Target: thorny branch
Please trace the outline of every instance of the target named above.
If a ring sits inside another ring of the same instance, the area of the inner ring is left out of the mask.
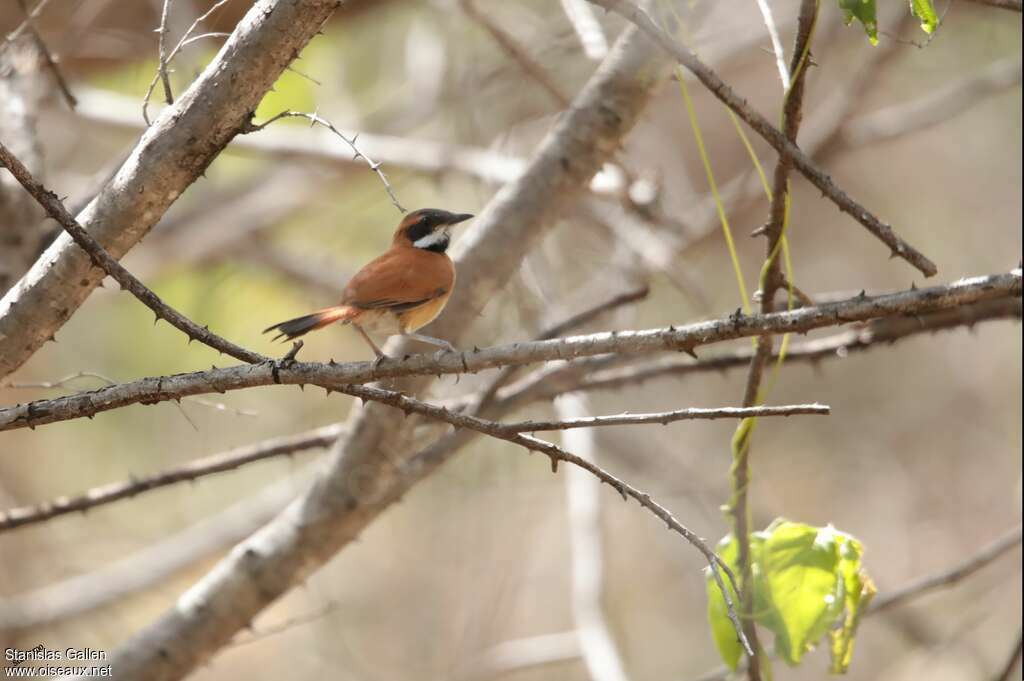
[[[310,121],[310,127],[317,124],[327,129],[347,144],[353,152],[353,161],[363,159],[370,170],[376,174],[382,183],[392,203],[400,213],[405,213],[406,209],[400,204],[389,181],[381,168],[381,164],[373,160],[361,151],[356,145],[358,134],[350,138],[341,133],[331,122],[325,119],[317,113],[312,113],[292,111],[282,111],[259,125],[250,124],[243,132],[250,133],[260,131],[276,121],[284,118],[295,117],[304,118]]]
[[[1021,299],[1009,298],[981,302],[950,310],[912,317],[880,319],[853,329],[788,347],[785,359],[786,364],[805,363],[816,364],[826,359],[843,359],[853,354],[892,344],[919,335],[966,326],[971,328],[984,321],[1004,319],[1021,319],[1022,309]],[[619,369],[609,369],[593,373],[579,383],[572,386],[575,391],[612,390],[663,377],[681,378],[688,375],[724,371],[749,365],[754,351],[748,347],[698,360],[654,360]],[[542,398],[555,397],[561,390],[544,390]],[[778,359],[778,352],[772,354],[772,359]]]
[[[869,210],[849,196],[833,182],[831,178],[778,129],[753,108],[692,52],[655,24],[646,12],[627,0],[590,0],[591,2],[621,15],[637,26],[683,66],[694,74],[712,93],[732,110],[782,155],[789,157],[798,170],[842,211],[849,214],[892,250],[892,257],[901,257],[928,277],[938,273],[935,264],[920,252],[897,235],[890,226],[879,219]]]
[[[71,215],[57,196],[35,180],[24,165],[0,142],[0,165],[7,168],[25,189],[46,210],[47,214],[60,224],[83,250],[87,252],[96,267],[100,268],[136,297],[141,302],[152,310],[158,319],[163,319],[187,335],[189,339],[200,342],[223,353],[245,362],[256,363],[267,361],[267,357],[238,346],[215,334],[206,327],[201,327],[163,302],[160,298],[137,279],[105,250]]]
[[[568,420],[559,420],[545,421],[535,420],[504,424],[498,424],[506,433],[516,433],[563,430],[595,427],[652,424],[666,425],[675,421],[729,418],[754,418],[776,416],[787,416],[804,414],[823,415],[831,414],[828,405],[814,404],[798,405],[738,407],[708,408],[693,408],[653,413],[623,414],[585,417]]]
[[[519,445],[529,452],[537,451],[549,457],[553,473],[557,471],[558,462],[566,462],[587,471],[617,491],[625,501],[632,498],[664,522],[670,530],[677,532],[702,553],[707,561],[711,572],[726,602],[729,614],[743,647],[749,652],[750,647],[733,605],[729,590],[723,582],[722,573],[726,575],[734,593],[740,593],[735,577],[726,563],[697,535],[681,523],[665,508],[653,500],[650,496],[609,473],[597,465],[544,440],[510,431],[507,426],[474,416],[450,411],[407,396],[401,393],[364,385],[347,385],[339,388],[339,392],[389,405],[408,413],[415,413],[446,422],[454,426],[471,430]]]
[[[727,512],[732,518],[734,535],[738,541],[737,565],[740,571],[743,593],[741,604],[745,630],[755,649],[748,659],[748,674],[750,681],[761,681],[760,649],[754,617],[753,572],[750,543],[751,523],[749,500],[751,440],[755,422],[746,420],[740,425],[733,442],[732,495]],[[762,231],[767,238],[765,259],[760,278],[760,310],[763,315],[773,313],[775,295],[782,282],[782,262],[786,226],[789,216],[791,157],[783,150],[779,155],[774,174],[769,219]],[[818,0],[802,0],[791,61],[784,83],[788,82],[783,101],[782,121],[783,133],[795,148],[801,118],[806,77],[810,67],[810,45],[817,20]],[[751,359],[742,405],[749,408],[762,400],[762,379],[769,357],[773,354],[774,336],[762,335],[757,338],[755,351]]]
[[[636,331],[606,332],[541,341],[526,342],[469,351],[413,355],[379,362],[321,363],[265,361],[261,363],[151,378],[48,400],[42,400],[0,409],[0,430],[33,427],[92,415],[133,404],[153,404],[190,395],[230,391],[270,384],[316,385],[332,391],[344,385],[405,376],[435,376],[468,373],[504,366],[614,354],[640,354],[661,351],[689,351],[706,344],[767,334],[795,333],[884,317],[903,317],[953,309],[979,301],[1021,297],[1021,272],[1018,268],[1010,273],[971,278],[946,285],[876,296],[860,296],[844,301],[765,315],[743,315],[740,311],[724,318],[677,327]]]

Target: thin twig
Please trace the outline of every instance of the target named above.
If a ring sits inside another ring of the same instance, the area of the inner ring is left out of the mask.
[[[223,392],[273,384],[316,385],[331,390],[343,385],[404,376],[435,376],[470,373],[498,367],[606,355],[635,355],[665,351],[689,351],[710,343],[769,334],[796,333],[884,317],[912,317],[989,300],[1020,299],[1022,286],[1020,269],[1007,273],[961,280],[950,284],[871,297],[866,295],[839,302],[764,315],[733,314],[727,317],[676,327],[631,331],[604,332],[542,341],[533,341],[462,352],[441,351],[373,362],[330,363],[300,362],[270,362],[155,377],[63,397],[0,408],[0,431],[41,425],[90,416],[133,404],[153,404],[190,395]]]
[[[335,424],[297,435],[272,439],[194,460],[182,466],[151,475],[133,478],[89,489],[75,496],[62,496],[49,501],[0,511],[0,532],[41,522],[70,513],[80,512],[123,499],[135,497],[139,494],[185,481],[194,481],[207,476],[235,469],[259,461],[328,446],[344,431],[344,426]]]
[[[353,153],[353,161],[363,159],[368,167],[378,176],[390,198],[391,202],[402,214],[407,210],[400,204],[389,181],[381,168],[381,164],[374,161],[360,150],[356,145],[358,134],[350,139],[338,130],[333,124],[316,113],[298,112],[289,110],[277,114],[259,125],[251,125],[243,132],[247,133],[258,132],[278,120],[291,117],[305,118],[311,122],[311,126],[318,124],[332,132],[349,146]]]
[[[165,103],[169,105],[173,103],[173,95],[167,70],[168,66],[168,56],[166,46],[166,38],[168,30],[167,24],[170,10],[173,0],[164,0],[161,14],[160,25],[157,31],[159,35],[158,42],[158,76],[163,86]],[[148,92],[147,97],[144,103],[144,117],[145,115],[145,108],[148,103]]]
[[[192,340],[200,342],[223,353],[245,362],[254,363],[269,361],[269,358],[236,345],[211,332],[208,328],[199,326],[183,315],[167,305],[106,252],[102,245],[93,238],[68,212],[59,198],[34,179],[25,166],[0,142],[0,164],[8,169],[25,189],[46,211],[48,215],[57,221],[89,256],[93,263],[117,281],[123,288],[128,290],[141,302],[152,310],[158,319],[163,319],[184,333]]]
[[[962,562],[939,572],[922,577],[894,591],[884,593],[874,599],[871,605],[870,613],[877,613],[902,604],[932,590],[953,585],[978,571],[1021,544],[1022,538],[1022,527],[1019,523],[1017,526],[970,556]]]
[[[752,107],[693,53],[656,25],[646,12],[627,0],[589,0],[595,4],[617,13],[635,24],[683,66],[692,72],[712,93],[732,110],[782,155],[788,156],[798,170],[842,211],[849,214],[891,249],[892,256],[902,258],[927,276],[932,276],[938,271],[934,263],[912,246],[896,235],[891,226],[881,221],[869,210],[849,196],[833,182],[831,178],[778,129]]]
[[[625,414],[586,417],[568,420],[543,421],[535,420],[504,424],[500,425],[507,433],[515,433],[549,431],[611,426],[658,424],[664,425],[683,420],[706,420],[728,418],[751,418],[799,415],[830,415],[830,406],[818,404],[797,405],[738,407],[706,408],[693,408],[653,413]]]
[[[24,23],[30,33],[35,44],[47,68],[52,74],[59,91],[70,109],[74,110],[77,105],[77,100],[71,91],[67,81],[55,58],[40,34],[33,21],[34,13],[29,11],[26,0],[18,0],[20,7],[25,15]]]
[[[777,28],[770,7],[767,0],[757,0],[757,4],[770,38],[776,61],[777,67],[784,90],[788,90],[790,86],[790,73],[785,60],[785,54]]]
[[[202,22],[231,0],[219,0],[204,13],[196,18],[173,49],[165,55],[165,46],[166,22],[171,0],[164,0],[161,25],[158,31],[160,35],[159,51],[160,59],[159,67],[150,84],[144,97],[142,111],[143,117],[147,126],[151,124],[148,115],[148,106],[154,90],[158,82],[164,82],[165,99],[169,105],[173,102],[167,70],[168,66],[176,57],[183,47],[191,43],[192,34]]]
[[[197,35],[182,41],[182,47],[184,47],[204,39],[213,38],[222,38],[229,37],[231,33],[221,32],[209,32]],[[288,70],[297,72],[292,67],[288,67]]]

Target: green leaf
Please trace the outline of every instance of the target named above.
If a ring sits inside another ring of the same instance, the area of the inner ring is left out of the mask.
[[[931,35],[938,25],[939,20],[933,5],[932,0],[910,0],[910,7],[913,16],[921,20],[921,26],[922,30]]]
[[[861,23],[873,46],[878,44],[878,31],[875,0],[838,0],[839,7],[844,12],[846,25],[851,24],[855,19]]]
[[[839,597],[839,547],[834,530],[830,527],[818,528],[803,524],[784,521],[772,526],[764,542],[761,559],[766,601],[770,606],[764,617],[765,623],[775,634],[775,650],[789,665],[797,665],[805,654],[825,635],[842,610],[842,603]]]
[[[829,633],[830,639],[831,661],[830,672],[834,674],[845,674],[852,658],[854,638],[860,618],[867,609],[876,592],[875,586],[861,566],[862,548],[860,542],[852,537],[839,533],[841,543],[839,571],[842,577],[844,616],[840,626],[832,629]]]
[[[728,615],[728,610],[726,602],[716,580],[708,567],[706,571],[706,586],[708,598],[708,618],[713,639],[723,661],[731,670],[735,671],[743,651],[733,624]],[[719,542],[716,550],[725,563],[735,571],[738,549],[738,544],[730,533]],[[737,596],[729,584],[728,580],[724,580],[734,604],[738,604]]]
[[[828,635],[832,657],[830,672],[845,673],[850,663],[857,626],[876,589],[862,566],[863,547],[857,539],[830,526],[817,527],[778,518],[767,529],[750,534],[750,548],[754,617],[756,623],[774,634],[776,653],[791,666],[799,665],[806,653]],[[713,576],[709,572],[706,577],[709,622],[714,640],[724,662],[732,670],[736,669],[743,652],[728,614],[726,603]],[[718,543],[717,553],[738,575],[738,543],[730,533]],[[736,594],[730,589],[730,595],[738,606]]]

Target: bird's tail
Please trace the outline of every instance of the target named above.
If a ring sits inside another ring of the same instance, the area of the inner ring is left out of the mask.
[[[280,332],[272,339],[276,341],[282,337],[287,340],[291,340],[314,330],[321,328],[337,321],[348,321],[356,314],[356,310],[347,305],[341,305],[327,308],[310,314],[285,321],[271,326],[264,330],[263,333],[274,331]]]

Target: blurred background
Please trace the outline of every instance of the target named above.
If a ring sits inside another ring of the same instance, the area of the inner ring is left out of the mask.
[[[301,587],[265,612],[194,679],[588,679],[574,632],[598,604],[629,679],[695,679],[721,665],[706,623],[702,557],[648,514],[604,488],[585,523],[567,513],[574,478],[510,447],[480,438],[405,498]],[[833,416],[762,420],[754,440],[751,497],[756,528],[779,516],[849,531],[865,544],[867,567],[882,594],[961,561],[1021,522],[1021,332],[1018,322],[1002,320],[926,335],[845,357],[783,367],[768,403],[829,403]],[[960,0],[941,5],[945,22],[928,42],[901,2],[881,3],[881,43],[872,48],[858,25],[845,27],[835,2],[822,2],[800,138],[840,184],[939,264],[938,282],[1015,268],[1021,257],[1021,15]],[[348,2],[261,104],[256,122],[285,109],[318,112],[345,132],[361,131],[361,148],[382,165],[402,205],[477,212],[517,169],[594,70],[624,22],[596,10],[599,30],[583,42],[559,2],[404,2]],[[385,248],[400,217],[380,183],[340,140],[301,121],[283,121],[232,143],[123,263],[170,304],[235,342],[263,353],[282,354],[260,331],[269,324],[333,303],[350,273]],[[583,307],[646,283],[651,295],[594,323],[590,329],[655,327],[729,314],[742,303],[677,82],[665,81],[587,203],[567,214],[473,327],[466,346],[522,341]],[[231,547],[303,490],[323,453],[314,449],[0,534],[0,640],[5,646],[90,647],[108,651],[154,618]],[[156,68],[161,1],[51,0],[35,21],[79,103],[72,111],[26,39],[4,42],[1,110],[19,97],[34,124],[34,140],[0,126],[3,142],[25,144],[48,186],[80,208],[118,166],[143,131],[142,101]],[[206,455],[344,420],[349,398],[290,387],[269,387],[149,407],[135,406],[81,420],[0,434],[0,506],[21,506],[172,468]],[[967,580],[867,619],[861,628],[850,679],[990,679],[1005,665],[1021,627],[1021,554],[1019,548]],[[141,377],[207,368],[228,360],[180,335],[107,281],[42,350],[0,387],[0,403],[12,404]],[[598,429],[590,443],[601,466],[647,492],[712,543],[729,530],[719,506],[728,500],[732,421]],[[795,179],[790,240],[796,281],[810,295],[904,288],[925,281],[801,179]],[[755,2],[678,2],[690,44],[770,120],[778,116],[782,92],[769,39]],[[723,187],[747,288],[756,289],[764,241],[746,237],[768,214],[748,156],[723,107],[691,80],[689,86],[717,180]],[[744,369],[656,380],[528,406],[512,418],[735,405],[743,399]],[[211,58],[251,2],[234,0],[213,13],[173,62],[174,92],[181,92]],[[308,337],[302,358],[370,359],[359,336],[340,326]],[[174,43],[213,2],[177,0],[167,23]],[[795,671],[777,663],[777,679],[823,678],[828,654],[817,650]],[[440,379],[431,396],[439,400],[470,394],[487,375]],[[786,49],[792,45],[796,2],[771,1]],[[24,17],[18,1],[0,4],[0,35],[8,35]],[[597,590],[580,589],[578,563],[585,556],[604,576]],[[35,253],[53,236],[53,223],[39,221]],[[597,551],[573,553],[582,531]],[[752,139],[765,164],[775,165],[767,145]],[[162,107],[159,86],[149,106],[151,117]]]

